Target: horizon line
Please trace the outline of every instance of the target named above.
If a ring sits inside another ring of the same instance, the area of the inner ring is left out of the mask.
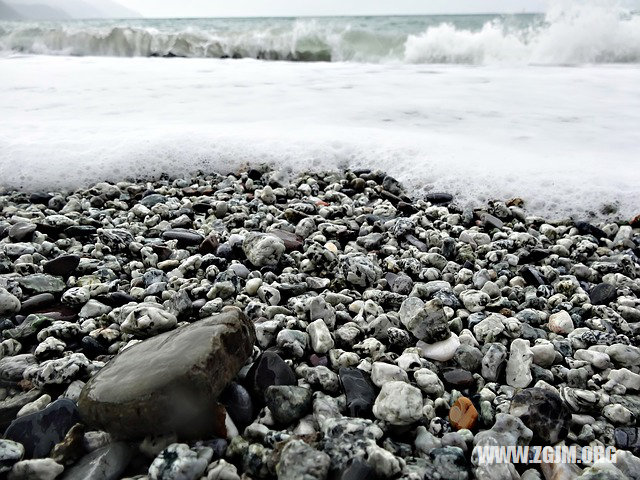
[[[494,12],[442,13],[400,13],[386,14],[382,13],[378,14],[321,14],[315,15],[311,14],[297,15],[228,15],[214,16],[208,15],[200,16],[196,15],[180,16],[146,16],[136,17],[140,19],[158,20],[163,19],[227,19],[231,18],[242,19],[275,18],[311,18],[370,17],[412,17],[435,16],[473,16],[496,15],[544,15],[546,12],[521,11],[519,12]],[[120,19],[135,19],[135,17],[119,18]]]

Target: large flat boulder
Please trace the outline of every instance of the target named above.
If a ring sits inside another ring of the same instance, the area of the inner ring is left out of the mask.
[[[255,340],[254,325],[236,308],[143,341],[121,352],[87,382],[79,398],[78,405],[83,420],[90,426],[107,431],[117,438],[139,438],[149,435],[173,432],[184,438],[201,438],[214,432],[220,428],[218,396],[250,356]]]

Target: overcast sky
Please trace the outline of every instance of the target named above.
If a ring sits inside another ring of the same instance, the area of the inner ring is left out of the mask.
[[[544,12],[547,0],[231,0],[119,0],[120,3],[135,10],[148,17],[259,16],[345,15],[423,14],[445,13]]]

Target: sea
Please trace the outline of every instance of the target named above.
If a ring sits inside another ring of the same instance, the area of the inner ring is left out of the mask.
[[[350,168],[382,169],[405,183],[416,198],[428,191],[451,192],[461,206],[480,206],[489,200],[521,197],[531,214],[559,218],[628,218],[640,213],[640,15],[610,2],[562,2],[541,15],[483,15],[269,18],[92,20],[60,22],[0,22],[0,188],[34,190],[73,189],[103,180],[150,179],[165,173],[177,177],[197,171],[228,173],[249,164],[269,163],[288,172]]]

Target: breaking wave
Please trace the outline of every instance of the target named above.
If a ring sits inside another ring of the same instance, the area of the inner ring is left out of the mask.
[[[252,58],[266,60],[360,62],[491,64],[497,63],[553,64],[614,63],[640,63],[640,15],[623,8],[607,4],[579,5],[574,4],[551,9],[546,15],[418,17],[372,17],[293,19],[148,20],[121,22],[95,22],[35,23],[7,22],[0,24],[0,51],[16,53],[86,56],[233,58]]]

